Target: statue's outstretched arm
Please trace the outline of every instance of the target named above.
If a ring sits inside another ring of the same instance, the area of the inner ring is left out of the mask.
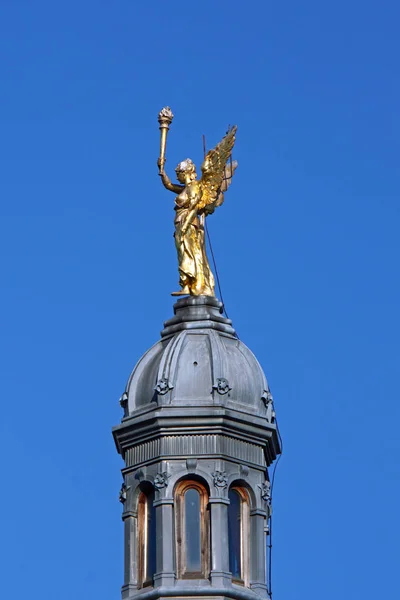
[[[160,138],[160,155],[157,162],[159,169],[159,174],[165,188],[175,193],[179,194],[186,187],[183,185],[173,184],[165,172],[164,165],[166,160],[165,156],[167,135],[173,119],[173,113],[169,107],[164,107],[159,114],[158,119],[160,126],[161,137]]]
[[[166,173],[163,168],[160,168],[159,174],[161,178],[161,180],[165,188],[177,194],[181,193],[185,188],[185,186],[184,185],[176,184],[172,183],[170,179]]]

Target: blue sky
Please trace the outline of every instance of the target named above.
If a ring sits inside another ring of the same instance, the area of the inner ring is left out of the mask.
[[[167,172],[187,156],[200,163],[202,155],[202,133],[213,146],[232,122],[239,125],[235,155],[240,165],[224,205],[208,220],[227,310],[244,342],[254,351],[266,372],[276,403],[285,451],[277,472],[274,502],[274,596],[275,600],[398,598],[398,556],[400,484],[399,449],[399,192],[400,86],[398,65],[400,8],[397,2],[290,0],[283,2],[185,2],[0,0],[0,168],[2,285],[1,300],[0,373],[2,404],[0,445],[2,487],[0,514],[1,597],[21,597],[28,592],[31,599],[118,598],[122,577],[122,526],[118,501],[121,461],[114,448],[110,430],[121,418],[118,400],[134,363],[158,337],[163,321],[172,316],[171,292],[178,286],[173,231],[173,196],[161,188],[156,167],[159,145],[157,112],[168,103],[175,113],[167,148]]]

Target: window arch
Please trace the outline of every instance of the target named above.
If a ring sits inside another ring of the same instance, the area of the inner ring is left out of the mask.
[[[232,574],[233,581],[247,585],[249,584],[249,541],[250,537],[249,504],[249,499],[248,492],[242,487],[232,486],[229,491],[228,496],[230,503],[228,509],[228,529],[229,551],[229,569]]]
[[[138,587],[142,587],[153,583],[153,577],[156,570],[156,519],[154,503],[154,489],[152,488],[141,492],[138,499]]]
[[[175,521],[177,554],[177,572],[178,578],[207,578],[209,574],[209,537],[209,521],[208,494],[204,486],[200,482],[184,480],[178,484],[175,494],[176,517]]]

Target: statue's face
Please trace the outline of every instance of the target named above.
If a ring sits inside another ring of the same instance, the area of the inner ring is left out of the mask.
[[[178,181],[182,183],[196,179],[196,171],[195,166],[191,159],[188,158],[183,161],[179,163],[176,169],[176,173]]]

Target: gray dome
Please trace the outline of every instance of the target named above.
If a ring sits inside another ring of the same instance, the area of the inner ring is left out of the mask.
[[[146,352],[136,365],[128,381],[123,398],[126,416],[141,410],[163,406],[222,406],[271,418],[270,412],[272,403],[266,378],[255,356],[237,337],[230,321],[222,316],[222,303],[212,297],[201,296],[181,298],[174,306],[175,317],[166,322],[161,333],[161,340]]]

